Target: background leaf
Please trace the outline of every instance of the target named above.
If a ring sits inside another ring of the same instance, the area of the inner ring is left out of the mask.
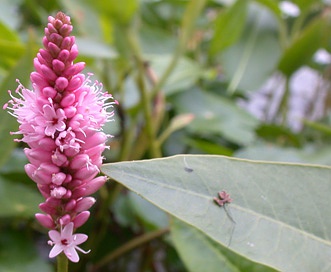
[[[0,177],[0,217],[21,217],[28,218],[33,217],[36,212],[40,212],[38,206],[43,200],[36,187],[34,190],[25,184],[19,183]]]
[[[204,135],[213,133],[217,135],[222,135],[231,142],[242,144],[247,144],[254,140],[255,135],[254,130],[257,125],[257,120],[245,111],[232,103],[228,99],[216,95],[212,93],[205,92],[199,89],[192,89],[188,91],[180,93],[173,98],[173,103],[178,112],[182,114],[187,113],[193,113],[195,117],[193,121],[187,126],[188,130],[192,132]]]
[[[215,22],[214,33],[213,38],[212,38],[209,51],[211,56],[212,56],[221,51],[227,47],[233,44],[240,36],[244,28],[246,19],[247,9],[247,0],[237,0],[234,4],[224,11],[219,15]]]
[[[49,272],[54,271],[49,264],[39,256],[36,248],[32,238],[28,236],[28,232],[25,230],[20,230],[16,229],[14,230],[6,231],[1,233],[0,240],[0,271],[7,272],[33,272],[38,271]]]
[[[218,191],[225,190],[233,197],[233,203],[227,206],[236,222],[230,249],[252,260],[275,268],[282,271],[326,271],[331,265],[331,244],[330,240],[331,218],[322,213],[331,209],[329,198],[331,189],[331,168],[319,166],[315,166],[247,161],[219,156],[195,156],[183,155],[162,159],[158,159],[147,161],[119,163],[104,165],[101,170],[112,178],[118,181],[164,210],[184,221],[198,228],[220,244],[226,245],[232,232],[233,224],[224,209],[216,205],[213,200]]]
[[[294,72],[301,66],[308,63],[314,53],[317,49],[325,47],[329,42],[328,38],[330,34],[330,24],[327,18],[321,17],[312,22],[305,29],[292,43],[284,52],[279,62],[278,67],[285,75],[290,76]]]
[[[33,67],[33,59],[36,53],[36,49],[34,44],[28,42],[25,53],[22,57],[16,64],[12,70],[8,73],[5,79],[1,82],[0,89],[0,103],[1,107],[10,100],[10,96],[8,94],[7,90],[15,91],[18,85],[16,81],[19,77],[20,82],[28,88],[27,84]],[[15,146],[14,139],[15,137],[8,132],[13,131],[17,131],[18,127],[18,124],[14,117],[9,114],[4,110],[0,110],[0,143],[1,141],[0,150],[0,166],[5,162],[8,157]]]

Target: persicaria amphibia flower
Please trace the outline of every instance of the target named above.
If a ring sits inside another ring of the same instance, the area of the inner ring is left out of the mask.
[[[111,95],[102,91],[102,84],[96,82],[92,85],[90,78],[81,73],[85,66],[84,62],[73,63],[78,54],[78,49],[75,43],[75,37],[71,36],[72,28],[69,17],[59,11],[55,18],[49,17],[43,40],[44,49],[40,49],[34,61],[35,72],[31,72],[32,90],[26,89],[20,82],[15,95],[8,91],[12,99],[4,106],[19,122],[19,131],[12,133],[24,135],[21,140],[29,145],[24,151],[30,163],[25,166],[26,173],[36,183],[39,190],[45,199],[39,206],[43,213],[36,214],[36,219],[45,227],[51,229],[49,235],[54,246],[50,253],[51,258],[63,251],[71,261],[77,262],[79,259],[75,249],[80,249],[76,246],[85,241],[88,236],[81,234],[72,234],[75,229],[83,225],[88,219],[90,214],[88,210],[95,202],[95,198],[88,196],[98,190],[106,181],[106,176],[96,176],[102,163],[102,153],[106,147],[106,143],[108,136],[102,130],[103,125],[113,117],[113,111],[107,111],[115,102]]]
[[[74,225],[72,222],[68,224],[59,232],[55,230],[49,230],[49,237],[52,239],[48,243],[53,247],[49,255],[51,258],[56,256],[63,251],[68,258],[73,262],[79,262],[79,257],[76,250],[80,251],[86,254],[90,251],[85,251],[81,249],[78,245],[86,241],[88,236],[84,234],[73,234]]]

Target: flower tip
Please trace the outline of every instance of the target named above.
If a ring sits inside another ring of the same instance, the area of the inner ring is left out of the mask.
[[[64,12],[59,11],[56,15],[55,19],[57,19],[61,21],[65,24],[71,24],[70,17],[63,13]]]

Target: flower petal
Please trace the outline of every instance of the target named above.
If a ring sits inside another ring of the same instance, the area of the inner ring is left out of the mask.
[[[49,257],[52,258],[56,256],[62,252],[64,248],[63,247],[63,246],[59,244],[55,244],[53,248],[51,250],[49,254]]]
[[[61,235],[58,231],[54,230],[50,230],[48,233],[50,238],[51,238],[53,242],[57,243],[61,243]]]
[[[67,239],[69,241],[73,240],[72,239],[72,235],[74,224],[71,222],[65,226],[61,233],[61,238],[63,239]]]
[[[79,257],[74,246],[71,246],[64,249],[65,256],[66,255],[70,261],[77,263],[79,261]]]
[[[85,234],[77,234],[73,235],[73,244],[78,245],[84,242],[88,239],[88,236]]]

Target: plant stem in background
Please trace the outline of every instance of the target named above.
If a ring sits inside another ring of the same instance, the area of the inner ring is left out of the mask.
[[[205,0],[199,0],[195,1],[188,2],[182,22],[181,35],[175,51],[170,62],[164,72],[154,86],[151,91],[152,98],[162,89],[164,85],[176,66],[180,58],[184,52],[188,41],[190,39],[193,29],[195,23],[197,18],[201,12],[207,1]]]
[[[139,45],[138,39],[135,33],[137,32],[132,29],[126,29],[126,35],[128,43],[134,55],[137,65],[137,82],[138,88],[140,92],[141,98],[141,103],[143,108],[146,126],[146,131],[148,136],[150,147],[150,153],[151,157],[157,158],[162,156],[161,150],[158,147],[156,143],[156,131],[152,117],[151,100],[152,98],[147,91],[145,84],[144,76],[145,72],[145,67],[143,59],[141,55],[141,51]]]
[[[160,237],[169,232],[169,228],[165,228],[144,234],[136,238],[131,240],[125,244],[121,246],[109,254],[107,255],[97,263],[94,267],[95,270],[101,267],[102,267],[113,260],[126,253],[141,245],[159,237]]]

